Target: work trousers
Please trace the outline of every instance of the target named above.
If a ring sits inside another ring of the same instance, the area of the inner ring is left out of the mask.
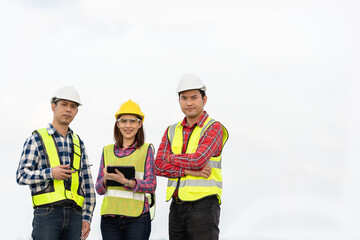
[[[151,229],[151,223],[150,216],[149,212],[147,212],[138,217],[109,216],[101,216],[101,231],[103,240],[148,240],[150,235]]]
[[[169,223],[169,240],[219,240],[219,229],[220,207],[218,200],[216,196],[210,196],[197,201],[189,202],[176,201],[174,197],[170,206]]]
[[[52,206],[48,207],[38,207],[34,209],[33,227],[32,238],[35,240],[79,240],[81,236],[82,222],[82,211],[74,208],[74,207]]]

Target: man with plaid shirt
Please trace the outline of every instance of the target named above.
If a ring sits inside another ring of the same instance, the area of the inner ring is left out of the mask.
[[[60,88],[51,100],[51,108],[54,114],[52,123],[45,128],[36,130],[25,142],[16,175],[17,183],[21,185],[29,185],[31,192],[34,210],[32,238],[37,240],[60,239],[86,239],[90,231],[90,225],[96,201],[93,182],[88,158],[83,141],[69,128],[69,125],[75,117],[78,111],[78,107],[81,103],[79,95],[75,88],[71,86]]]
[[[225,127],[219,122],[209,117],[208,113],[204,109],[207,99],[205,86],[198,76],[191,74],[186,74],[181,78],[177,89],[181,110],[186,115],[184,119],[168,127],[163,136],[160,144],[155,162],[155,171],[158,176],[162,176],[168,178],[166,197],[167,201],[172,200],[170,208],[169,219],[169,240],[188,240],[192,239],[201,240],[217,240],[219,236],[220,207],[222,188],[221,156],[222,150],[228,138],[228,133]]]

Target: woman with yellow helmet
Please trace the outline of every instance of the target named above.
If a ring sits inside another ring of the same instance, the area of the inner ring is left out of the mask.
[[[155,199],[154,194],[156,187],[156,176],[154,172],[154,150],[152,144],[145,143],[143,124],[145,117],[138,104],[130,100],[121,105],[115,114],[114,135],[115,143],[107,145],[103,149],[96,186],[97,193],[104,196],[101,208],[101,232],[104,240],[139,239],[149,239],[153,214]]]

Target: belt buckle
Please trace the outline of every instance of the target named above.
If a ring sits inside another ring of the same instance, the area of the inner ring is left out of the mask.
[[[175,200],[176,204],[180,204],[178,205],[183,204],[183,202],[180,198],[176,197]]]

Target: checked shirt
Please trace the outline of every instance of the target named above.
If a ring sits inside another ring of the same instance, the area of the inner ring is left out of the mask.
[[[23,185],[29,185],[32,194],[33,193],[44,190],[49,184],[50,180],[53,180],[52,171],[48,162],[38,134],[34,134],[27,139],[24,145],[16,175],[18,184]],[[80,182],[81,190],[84,192],[85,196],[83,208],[83,220],[91,222],[96,200],[93,182],[88,158],[83,141],[80,139],[80,145],[82,152],[81,161]],[[72,152],[72,140],[71,135],[72,131],[70,128],[66,136],[64,137],[58,133],[52,124],[48,124],[47,129],[48,133],[54,136],[55,141],[58,148],[61,165],[70,165],[70,163]]]

